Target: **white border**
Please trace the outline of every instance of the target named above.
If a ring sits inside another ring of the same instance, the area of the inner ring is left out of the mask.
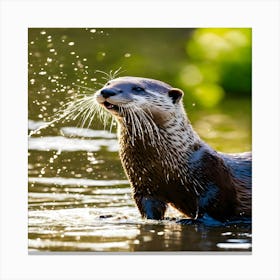
[[[9,279],[155,279],[280,279],[279,264],[279,220],[279,127],[279,49],[279,1],[256,1],[252,0],[236,1],[127,1],[27,1],[23,0],[15,1],[1,1],[1,85],[1,200],[0,279]],[[119,255],[31,255],[27,255],[27,135],[27,27],[126,27],[253,27],[253,33],[253,173],[254,177],[253,184],[254,189],[253,210],[253,255],[223,255]]]

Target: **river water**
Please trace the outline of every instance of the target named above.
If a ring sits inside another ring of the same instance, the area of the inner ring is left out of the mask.
[[[58,135],[52,135],[34,136],[29,139],[29,216],[28,220],[29,232],[29,253],[40,251],[79,252],[83,251],[100,252],[125,252],[154,251],[158,252],[171,251],[239,251],[246,252],[251,251],[251,228],[242,226],[210,227],[194,225],[181,225],[176,223],[175,218],[179,219],[181,215],[174,209],[169,209],[166,215],[167,219],[163,221],[142,220],[131,196],[130,187],[122,169],[118,155],[118,146],[116,134],[105,130],[84,129],[73,127],[61,127],[58,131]],[[30,120],[29,125],[30,131],[40,127],[43,123]]]

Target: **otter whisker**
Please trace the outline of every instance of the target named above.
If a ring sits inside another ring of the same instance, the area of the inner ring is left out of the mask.
[[[130,106],[126,106],[124,112],[127,112],[125,119],[124,117],[125,122],[125,126],[126,128],[130,127],[131,129],[132,130],[127,129],[128,133],[132,139],[132,142],[134,142],[134,139],[137,138],[141,139],[145,146],[145,137],[149,138],[152,145],[152,146],[156,146],[156,138],[160,139],[159,138],[159,131],[157,126],[147,112],[146,112],[141,108],[133,104],[128,105]]]
[[[92,103],[90,103],[87,105],[87,109],[85,111],[86,115],[85,113],[82,118],[81,128],[83,128],[86,122],[92,113]]]
[[[114,73],[113,69],[112,71],[111,69],[109,73],[110,79],[111,80],[113,80],[115,78]]]
[[[90,127],[93,120],[96,115],[97,112],[98,114],[99,109],[99,105],[95,102],[92,103],[92,108],[91,115],[89,117],[89,122],[87,128],[88,128]]]
[[[111,121],[109,131],[111,134],[114,124],[115,126],[115,122],[114,118],[111,118]]]
[[[111,81],[111,76],[107,77],[101,77],[102,80],[106,80],[105,81],[106,84],[110,79]]]
[[[142,116],[143,120],[145,120],[145,124],[147,125],[148,131],[152,135],[154,136],[154,132],[157,132],[158,129],[152,118],[147,114],[146,113],[146,112],[142,110],[140,111]]]
[[[119,67],[118,69],[113,72],[113,79],[114,79],[120,75],[121,74],[125,72],[125,70],[119,71],[123,68],[121,67]]]
[[[109,72],[110,80],[114,79],[113,72],[113,70],[110,70]]]
[[[133,143],[135,140],[136,137],[137,139],[137,131],[136,122],[134,122],[134,112],[132,108],[130,107],[129,109],[130,123],[132,125],[133,129],[132,130],[132,134],[131,132],[133,139]]]
[[[137,121],[139,124],[139,129],[141,133],[141,138],[143,141],[144,144],[145,142],[145,138],[144,136],[145,134],[150,138],[152,146],[154,145],[153,132],[152,126],[151,125],[149,121],[143,113],[141,109],[137,108],[139,109],[135,109],[135,114],[137,117]]]
[[[98,73],[100,73],[105,75],[105,78],[106,76],[108,80],[110,80],[110,76],[107,72],[100,70],[96,70],[93,72]]]
[[[94,84],[98,85],[102,87],[104,87],[104,86],[107,82],[108,81],[107,78],[105,83],[95,82]]]
[[[65,110],[65,111],[72,112],[79,111],[77,110],[82,110],[87,103],[89,102],[89,98],[87,97],[85,97],[79,100],[74,101],[71,103],[70,104]]]
[[[120,71],[122,67],[120,67],[116,70],[110,70],[108,74],[107,72],[100,70],[95,70],[95,72],[100,73],[106,76],[101,77],[101,79],[105,80],[105,84],[109,81],[114,79],[122,73],[126,71],[125,70],[121,71]],[[104,86],[103,84],[102,86]]]
[[[147,110],[148,112],[140,108],[138,109],[141,109],[136,112],[143,114],[141,119],[145,128],[146,134],[149,138],[151,143],[151,145],[155,147],[157,152],[160,156],[163,152],[167,154],[167,156],[166,160],[173,163],[171,164],[175,167],[178,166],[178,162],[175,160],[177,159],[176,155],[172,156],[172,152],[166,153],[168,151],[167,140],[163,141],[161,134],[160,134],[158,126],[155,123],[149,110]],[[160,146],[158,145],[159,142],[163,144]]]
[[[128,107],[127,110],[127,117],[128,123],[131,127],[131,131],[130,136],[133,147],[134,145],[134,140],[136,131],[135,128],[135,123],[133,121],[132,113]]]
[[[160,141],[160,135],[158,126],[156,125],[151,116],[151,115],[144,110],[140,108],[139,113],[141,113],[142,118],[144,126],[147,130],[147,133],[150,137],[151,143],[154,145],[156,145],[156,142],[159,141]]]
[[[110,114],[99,106],[97,108],[97,115],[98,115],[101,122],[103,122],[103,124],[104,130],[106,128],[108,121],[110,118],[113,118],[111,114]]]
[[[136,108],[130,108],[130,111],[133,116],[134,116],[134,120],[133,124],[135,124],[135,136],[139,136],[140,139],[144,140],[144,134],[141,124],[141,120],[139,120],[139,116],[137,114],[137,107],[133,106],[134,107]],[[138,133],[139,131],[139,135]]]
[[[118,108],[120,109],[120,113],[123,117],[124,126],[123,126],[127,134],[129,135],[128,125],[127,121],[128,123],[127,118],[128,118],[127,115],[127,109],[121,106]]]
[[[131,136],[133,139],[133,143],[134,141],[134,139],[137,138],[138,134],[138,129],[139,131],[137,121],[138,120],[132,107],[128,107],[127,109],[129,113],[129,125],[132,127],[131,132]]]
[[[69,119],[76,120],[81,114],[82,116],[85,114],[85,110],[89,105],[91,101],[89,96],[86,97],[77,101],[73,102],[66,108],[65,112],[67,115],[68,116],[64,119],[67,120],[71,120]]]

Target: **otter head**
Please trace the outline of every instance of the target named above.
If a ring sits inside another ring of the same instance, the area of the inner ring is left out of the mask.
[[[160,124],[167,120],[169,120],[181,107],[180,101],[184,93],[179,89],[173,88],[167,84],[157,80],[134,77],[120,77],[110,81],[96,93],[95,97],[98,103],[112,114],[119,119],[124,118],[131,110],[135,113],[142,111],[151,116],[156,123]]]

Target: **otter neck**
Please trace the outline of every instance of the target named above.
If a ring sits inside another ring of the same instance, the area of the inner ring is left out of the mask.
[[[154,122],[154,125],[144,127],[145,124],[142,124],[142,131],[138,131],[136,126],[130,123],[130,120],[124,119],[119,122],[119,138],[121,150],[121,154],[125,154],[129,151],[133,153],[136,161],[138,156],[143,159],[143,155],[146,157],[157,158],[163,162],[168,162],[167,166],[171,167],[173,163],[173,168],[179,167],[182,162],[183,164],[193,150],[193,146],[201,143],[201,140],[192,127],[183,108],[181,110],[177,110],[170,118],[163,123],[158,123]]]

